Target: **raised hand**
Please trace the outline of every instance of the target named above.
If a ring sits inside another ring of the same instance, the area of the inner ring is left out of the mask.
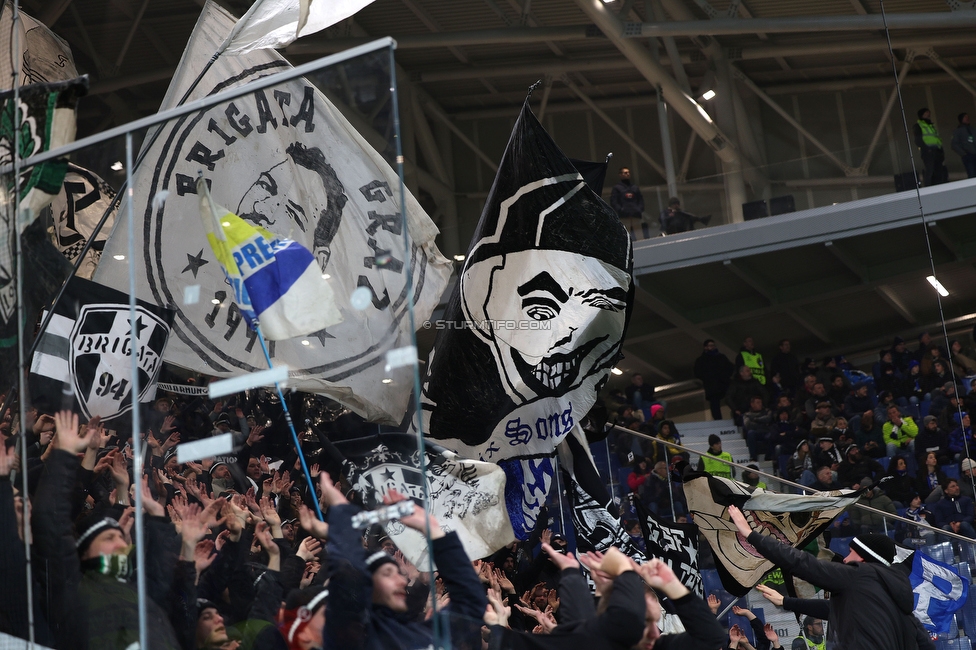
[[[328,538],[329,524],[319,520],[315,514],[308,507],[303,504],[298,508],[299,521],[302,528],[315,537],[319,539],[324,540]]]
[[[272,539],[268,525],[264,521],[259,521],[255,527],[254,536],[258,543],[269,556],[268,568],[273,571],[279,571],[281,558],[280,549]]]
[[[322,502],[329,506],[342,505],[349,503],[341,491],[336,488],[331,479],[328,473],[322,471],[319,475],[319,484],[321,492],[321,496]]]
[[[554,614],[559,609],[560,602],[556,588],[549,591],[547,598],[547,602],[548,606],[547,611],[551,610]]]
[[[541,540],[542,544],[549,545],[551,542],[552,534],[552,530],[546,529],[541,532]]]
[[[303,573],[303,576],[300,583],[300,588],[304,588],[310,585],[321,568],[321,564],[317,561],[311,561],[306,563],[306,567]]]
[[[262,425],[256,425],[250,429],[246,442],[247,446],[253,447],[262,441],[264,438],[263,432],[266,428]]]
[[[784,596],[777,591],[765,585],[760,584],[755,587],[769,602],[778,607],[782,607],[784,600]]]
[[[505,605],[502,596],[501,592],[493,588],[488,590],[487,595],[489,604],[484,615],[483,619],[487,625],[499,625],[504,627],[508,627],[508,622],[511,612],[511,608]]]
[[[733,625],[731,629],[730,627],[729,634],[730,646],[733,644],[738,644],[745,636],[741,628],[737,625]]]
[[[9,476],[12,470],[16,468],[19,460],[17,455],[16,446],[4,447],[6,446],[0,446],[0,476]]]
[[[280,473],[276,471],[273,478],[272,489],[273,494],[282,495],[288,494],[295,482],[290,481],[290,474],[288,470],[285,470]]]
[[[162,434],[175,430],[175,425],[176,417],[172,415],[167,415],[164,419],[163,423],[161,427],[160,432]]]
[[[244,495],[247,508],[251,511],[251,513],[258,517],[262,517],[261,511],[257,502],[255,499],[256,492],[254,487],[250,487]]]
[[[707,604],[713,615],[717,615],[721,605],[720,599],[714,594],[710,594],[707,598]]]
[[[57,434],[56,443],[57,448],[73,454],[79,454],[85,451],[88,444],[88,439],[86,434],[92,433],[88,430],[83,434],[79,434],[78,419],[77,414],[69,411],[59,411],[52,419],[54,423]]]
[[[502,569],[494,569],[494,577],[503,593],[515,593],[514,585],[506,575]]]
[[[323,546],[321,542],[313,537],[306,537],[299,546],[296,555],[307,562],[311,561],[318,556]]]
[[[735,615],[742,616],[746,618],[751,621],[756,618],[755,614],[751,610],[737,606],[733,606],[732,610]]]
[[[196,544],[193,557],[197,576],[197,580],[203,572],[212,564],[217,557],[215,550],[215,543],[213,540],[203,539]]]
[[[673,600],[681,597],[689,593],[688,589],[679,581],[668,564],[656,558],[640,566],[638,572],[647,584],[653,588],[662,591],[666,595]]]
[[[393,556],[400,567],[401,570],[407,578],[408,582],[412,582],[420,577],[420,572],[410,561],[406,559],[402,552],[399,549],[394,552]]]
[[[739,533],[745,537],[747,537],[752,531],[751,527],[742,512],[735,506],[729,506],[728,509],[729,514],[732,521],[735,525]]]
[[[148,485],[148,477],[144,476],[141,479],[141,484],[142,502],[144,511],[151,516],[163,517],[165,513],[163,506],[154,499]]]
[[[579,569],[579,563],[571,552],[564,555],[555,550],[548,542],[542,542],[542,548],[548,555],[552,561],[560,570],[571,569]]]
[[[779,637],[771,623],[770,625],[768,622],[764,627],[764,632],[767,640],[771,641],[774,647],[779,647]]]

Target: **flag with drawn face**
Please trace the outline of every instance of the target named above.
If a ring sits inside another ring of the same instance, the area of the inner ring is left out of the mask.
[[[839,490],[809,495],[787,495],[750,487],[729,479],[694,473],[684,476],[684,492],[690,513],[699,529],[711,548],[721,580],[726,591],[737,596],[745,595],[774,565],[761,554],[739,534],[728,513],[728,507],[733,504],[740,508],[754,530],[795,547],[802,547],[823,531],[838,516],[859,498],[860,493],[849,490]]]
[[[254,227],[300,244],[314,256],[320,278],[330,284],[342,322],[295,338],[268,343],[273,363],[290,367],[289,387],[329,396],[372,422],[400,424],[410,399],[412,367],[388,374],[386,353],[414,343],[409,308],[413,307],[416,324],[423,323],[438,303],[452,271],[452,263],[442,256],[434,243],[438,230],[412,193],[401,202],[398,174],[314,84],[300,77],[162,125],[157,139],[143,151],[145,161],[133,173],[133,209],[139,226],[134,234],[139,254],[135,264],[114,257],[126,254],[128,230],[123,220],[117,220],[94,278],[104,284],[127,291],[129,269],[135,273],[138,297],[177,311],[165,361],[210,376],[231,377],[268,368],[264,355],[207,240],[199,214],[198,176],[201,172],[216,202]],[[223,54],[208,68],[208,62],[233,29],[236,19],[211,1],[202,11],[161,108],[173,108],[196,83],[188,102],[292,69],[274,50],[257,50],[240,56]],[[389,79],[387,51],[343,64],[346,78]],[[412,248],[405,249],[404,231],[410,234]]]
[[[555,448],[589,411],[619,354],[632,300],[630,238],[612,209],[589,186],[537,120],[526,101],[513,130],[455,288],[429,358],[422,392],[424,433],[461,456],[499,464],[507,474],[506,499],[516,537],[527,540],[553,483]]]
[[[0,10],[0,32],[3,36],[4,52],[0,59],[0,88],[6,89],[11,87],[12,69],[11,55],[18,59],[20,76],[17,84],[23,86],[69,80],[79,76],[69,45],[40,21],[20,10],[16,29],[13,22],[13,8],[11,0],[4,0]],[[12,48],[16,44],[20,51],[12,52],[6,48]]]

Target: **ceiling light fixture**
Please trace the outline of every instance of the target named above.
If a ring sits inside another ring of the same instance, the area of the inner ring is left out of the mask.
[[[926,279],[936,290],[942,297],[948,297],[949,293],[947,289],[943,286],[935,276],[927,276]]]

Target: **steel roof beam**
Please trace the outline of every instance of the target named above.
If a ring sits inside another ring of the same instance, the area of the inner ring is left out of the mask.
[[[625,23],[623,27],[627,35],[646,37],[754,34],[758,32],[770,33],[824,32],[847,31],[884,30],[886,24],[880,14],[847,16],[801,16],[781,18],[718,18],[704,21],[689,20],[661,23]],[[893,13],[887,15],[887,28],[892,29],[932,29],[969,27],[976,26],[976,12],[932,12],[928,13]]]

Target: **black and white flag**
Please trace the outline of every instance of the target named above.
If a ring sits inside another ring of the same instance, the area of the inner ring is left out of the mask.
[[[211,376],[230,377],[268,368],[255,332],[249,328],[204,233],[195,181],[200,173],[211,188],[213,200],[249,223],[296,242],[312,252],[335,296],[342,323],[300,337],[272,342],[268,347],[275,364],[290,368],[290,388],[330,396],[372,422],[400,424],[413,388],[413,366],[387,370],[387,353],[413,345],[409,314],[411,288],[416,324],[424,323],[438,303],[454,267],[435,247],[437,228],[410,192],[401,206],[398,175],[320,90],[306,79],[298,78],[163,125],[133,179],[138,261],[115,260],[126,252],[128,232],[122,220],[117,221],[93,279],[127,291],[129,268],[136,272],[137,296],[177,312],[166,361]],[[203,9],[160,110],[174,107],[199,78],[188,102],[292,68],[273,50],[259,50],[240,55],[220,54],[209,68],[208,63],[234,27],[236,19],[211,1]],[[348,63],[348,74],[386,78],[385,55]],[[414,244],[409,254],[404,250],[404,229]],[[412,289],[407,283],[407,268],[412,269]]]
[[[0,88],[10,88],[13,72],[11,56],[19,60],[19,85],[23,86],[31,84],[49,83],[68,80],[79,76],[73,60],[70,46],[40,21],[20,10],[15,35],[13,19],[13,3],[9,0],[5,0],[0,7],[0,32],[4,39],[4,52],[0,59]],[[13,44],[19,45],[19,51],[12,51]]]
[[[379,437],[336,443],[346,458],[345,471],[350,484],[363,498],[364,504],[369,508],[376,508],[391,488],[410,497],[436,517],[444,530],[457,532],[470,558],[484,557],[515,540],[504,502],[505,474],[494,464],[462,459],[436,444],[426,443],[423,464],[415,435],[402,433],[382,433]],[[391,539],[417,567],[428,567],[427,543],[421,534],[393,521],[385,527]],[[424,476],[427,480],[428,506],[424,501]]]
[[[507,475],[506,498],[515,536],[528,539],[553,482],[555,448],[591,409],[619,354],[632,300],[630,238],[614,212],[592,189],[535,118],[526,101],[514,127],[444,318],[451,327],[439,330],[429,359],[422,397],[424,432],[461,456],[499,464]]]
[[[41,412],[50,412],[63,408],[77,409],[87,419],[97,416],[110,423],[129,412],[132,405],[132,356],[138,360],[139,402],[146,403],[154,399],[157,379],[173,319],[173,311],[137,300],[136,313],[137,342],[133,350],[128,296],[120,292],[74,276],[69,282],[62,299],[55,307],[52,319],[42,335],[30,366],[30,387],[32,403]]]
[[[613,546],[639,563],[646,562],[646,556],[635,544],[620,522],[618,508],[605,484],[597,471],[580,427],[576,427],[559,447],[559,463],[566,481],[572,506],[572,517],[575,530],[577,546],[581,551],[595,551],[604,552]]]
[[[647,557],[661,559],[667,563],[680,581],[692,592],[704,598],[704,587],[698,564],[698,528],[694,523],[682,524],[662,521],[649,511],[636,494],[631,494],[632,499],[645,540]]]
[[[74,263],[106,211],[111,206],[116,193],[110,185],[96,174],[73,163],[69,163],[60,194],[54,197],[50,206],[54,225],[54,243],[66,258]],[[80,278],[91,279],[113,226],[117,211],[117,204],[106,220],[76,273]]]

